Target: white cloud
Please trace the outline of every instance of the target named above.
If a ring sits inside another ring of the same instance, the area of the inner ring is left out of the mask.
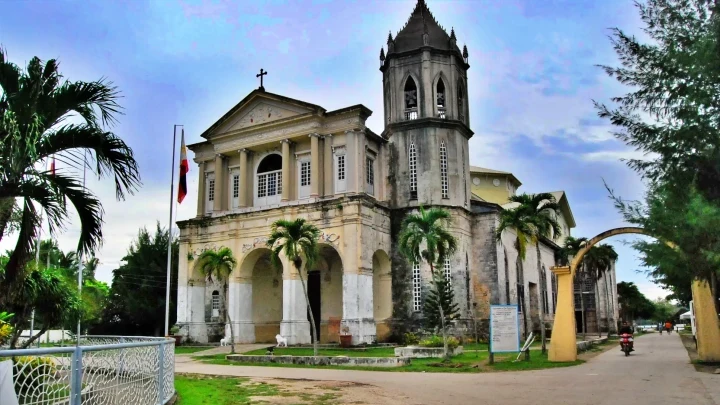
[[[663,299],[670,294],[670,291],[666,290],[658,285],[650,281],[644,282],[638,282],[634,283],[638,286],[639,291],[645,295],[647,299],[654,301],[659,298]]]
[[[588,161],[604,161],[608,162],[615,161],[619,161],[622,159],[630,160],[628,159],[652,160],[653,155],[648,155],[641,151],[631,150],[609,150],[603,151],[591,152],[582,154],[582,159]]]

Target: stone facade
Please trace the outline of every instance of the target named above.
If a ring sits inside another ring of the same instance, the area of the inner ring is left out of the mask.
[[[278,332],[292,344],[311,342],[309,317],[299,273],[284,257],[278,266],[272,265],[266,242],[273,221],[303,217],[321,230],[321,259],[307,273],[306,285],[321,342],[338,342],[340,331],[348,330],[354,344],[400,339],[404,332],[423,328],[422,304],[427,294],[431,277],[429,265],[412,266],[398,253],[397,240],[403,218],[420,206],[445,208],[453,216],[448,230],[458,238],[458,252],[437,270],[452,282],[461,317],[454,323],[455,333],[486,333],[490,304],[519,304],[520,291],[524,291],[524,305],[529,328],[537,329],[542,319],[551,324],[554,307],[554,286],[550,270],[557,245],[551,240],[540,241],[540,269],[535,245],[528,246],[528,254],[519,266],[512,231],[505,231],[499,241],[495,236],[501,211],[506,208],[499,193],[484,199],[482,187],[473,189],[470,176],[478,171],[469,164],[469,138],[473,136],[469,120],[467,72],[469,68],[467,49],[458,49],[454,31],[448,35],[433,18],[424,1],[419,1],[407,24],[380,54],[383,80],[385,129],[379,136],[364,124],[372,112],[361,104],[329,112],[320,106],[256,89],[201,135],[206,140],[191,146],[200,183],[196,217],[180,222],[180,253],[177,318],[183,334],[198,342],[216,341],[231,334],[225,319],[228,310],[235,342],[273,342]],[[195,268],[195,260],[203,250],[230,247],[239,263],[225,283],[209,283]],[[503,178],[514,179],[506,194],[513,195],[520,182],[507,172]],[[568,205],[561,218],[568,227],[574,227]]]

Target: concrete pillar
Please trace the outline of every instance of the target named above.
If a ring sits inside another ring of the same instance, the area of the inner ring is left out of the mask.
[[[557,278],[557,305],[549,352],[549,360],[553,362],[571,362],[577,360],[576,331],[573,294],[573,276],[568,265],[561,267],[552,267],[551,269]]]
[[[205,314],[205,281],[190,280],[188,283],[188,297],[189,319],[189,335],[196,341],[202,343],[208,343],[208,338]]]
[[[199,181],[198,185],[197,206],[197,216],[199,217],[205,215],[205,162],[199,162],[198,165],[198,177]]]
[[[418,113],[419,118],[428,117],[433,117],[434,105],[435,101],[433,100],[434,96],[433,97],[434,92],[432,88],[432,82],[430,68],[431,70],[430,61],[431,57],[429,51],[425,50],[422,54],[421,70],[420,83],[417,83],[418,91],[421,97],[421,103],[418,103],[419,115]]]
[[[357,182],[358,176],[358,172],[360,165],[357,158],[358,155],[356,141],[356,132],[353,130],[345,131],[346,141],[346,163],[345,161],[346,169],[346,192],[359,192],[359,188]]]
[[[233,324],[234,340],[235,343],[255,343],[255,330],[252,318],[252,279],[244,277],[236,277],[231,279],[228,287],[230,320]],[[226,328],[226,337],[230,337],[230,331]]]
[[[720,327],[711,289],[709,283],[705,281],[695,280],[691,285],[695,318],[698,358],[700,361],[713,362],[720,362]]]
[[[280,326],[280,334],[288,340],[288,344],[306,344],[311,343],[310,324],[308,320],[307,307],[307,303],[299,275],[293,264],[284,257],[280,257],[283,267],[283,317]]]
[[[325,135],[323,143],[324,149],[323,167],[324,171],[323,178],[323,195],[328,196],[334,194],[334,179],[333,175],[334,165],[334,160],[332,148],[332,135]]]
[[[217,154],[215,160],[215,171],[214,202],[213,200],[214,205],[213,210],[217,212],[223,210],[223,204],[225,197],[225,193],[223,192],[227,187],[225,180],[224,156],[220,154]]]
[[[355,274],[346,271],[343,274],[343,292],[342,296],[343,308],[343,318],[341,322],[341,335],[346,327],[352,338],[352,344],[371,343],[376,339],[377,330],[374,318],[373,287],[372,268],[368,269],[361,269],[359,273]]]
[[[290,140],[285,139],[281,141],[282,147],[282,186],[281,201],[289,201],[290,199],[291,184],[290,179],[291,160],[290,151]]]
[[[320,175],[321,171],[320,162],[320,154],[319,141],[320,135],[316,133],[310,135],[311,143],[311,164],[310,195],[311,198],[317,198],[320,194]]]
[[[239,190],[239,207],[248,207],[248,154],[248,149],[240,149],[240,157]]]

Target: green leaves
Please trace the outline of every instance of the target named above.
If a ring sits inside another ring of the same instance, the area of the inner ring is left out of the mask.
[[[306,269],[311,269],[317,260],[319,254],[318,247],[318,239],[321,233],[319,229],[302,218],[298,218],[294,220],[277,220],[271,226],[271,234],[266,244],[267,247],[271,249],[271,260],[274,266],[278,267],[280,264],[280,255],[283,254],[291,261],[299,272],[304,260]]]
[[[223,282],[227,282],[231,273],[237,265],[237,262],[230,248],[222,247],[217,250],[212,249],[202,252],[195,263],[195,268],[199,270],[207,279],[209,282],[213,282],[213,277],[216,281]]]
[[[442,327],[442,321],[440,311],[440,306],[442,306],[443,313],[446,321],[451,321],[459,317],[459,305],[455,302],[453,286],[443,277],[438,275],[433,277],[430,290],[424,301],[424,307],[425,323],[428,328],[437,330]]]
[[[447,231],[446,227],[450,222],[451,216],[449,212],[440,208],[431,208],[427,211],[420,205],[418,214],[409,214],[404,218],[398,240],[399,251],[412,263],[419,263],[423,260],[432,265],[443,262],[446,258],[451,256],[457,249],[457,239]]]
[[[556,218],[559,213],[560,208],[554,196],[548,193],[542,193],[531,195],[523,194],[510,197],[510,201],[519,204],[517,207],[500,211],[500,222],[496,230],[496,239],[501,241],[502,233],[508,229],[514,229],[516,233],[516,246],[521,260],[525,259],[528,242],[537,243],[541,237],[554,238],[561,236],[562,230]]]

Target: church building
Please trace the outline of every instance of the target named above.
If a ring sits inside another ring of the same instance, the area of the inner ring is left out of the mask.
[[[202,134],[203,142],[190,145],[200,178],[196,218],[179,221],[180,243],[177,319],[182,334],[196,342],[216,342],[228,334],[224,319],[227,306],[237,343],[274,342],[276,333],[286,337],[291,345],[311,342],[309,316],[299,276],[291,264],[283,260],[281,270],[270,264],[270,251],[266,246],[271,224],[278,219],[304,218],[321,230],[320,259],[307,274],[308,292],[320,342],[338,342],[340,333],[351,335],[353,344],[389,341],[423,326],[423,301],[431,284],[430,268],[424,264],[411,266],[400,254],[397,245],[400,226],[405,215],[421,206],[446,208],[453,215],[449,230],[458,240],[458,251],[444,263],[441,272],[453,286],[461,317],[453,324],[454,332],[472,334],[473,329],[487,330],[491,304],[518,304],[524,298],[529,328],[537,331],[543,318],[551,328],[556,291],[550,268],[555,265],[555,252],[562,240],[541,240],[539,267],[534,245],[519,267],[513,231],[504,231],[500,241],[495,236],[501,210],[512,208],[508,200],[522,184],[512,173],[471,166],[468,140],[472,137],[467,72],[470,67],[468,50],[458,46],[454,29],[448,34],[433,17],[424,0],[419,0],[405,26],[380,51],[380,72],[383,78],[384,130],[377,133],[366,126],[366,119],[374,113],[361,104],[330,111],[322,106],[265,91],[263,85],[249,94]],[[239,263],[225,283],[208,282],[193,265],[202,250],[229,247]],[[553,192],[562,208],[559,218],[565,237],[576,225],[565,192]],[[617,319],[617,309],[610,309],[610,318]]]

